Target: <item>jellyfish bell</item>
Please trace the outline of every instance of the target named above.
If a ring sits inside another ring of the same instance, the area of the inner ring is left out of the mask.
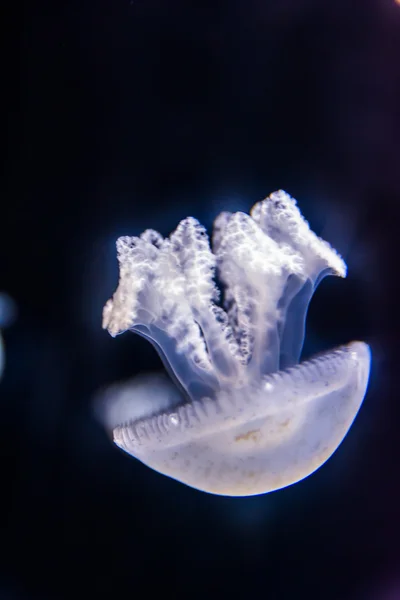
[[[350,428],[366,393],[370,367],[370,350],[364,342],[353,342],[304,362],[299,362],[304,336],[307,309],[315,289],[327,274],[346,277],[346,265],[336,251],[312,232],[293,199],[279,190],[254,206],[249,215],[242,212],[222,213],[216,218],[211,250],[206,230],[192,217],[183,220],[169,237],[164,239],[155,231],[147,230],[139,237],[122,237],[117,242],[120,276],[118,288],[103,310],[103,325],[113,337],[129,329],[148,339],[157,349],[172,380],[139,382],[113,389],[106,399],[107,414],[114,417],[104,420],[118,446],[154,469],[195,488],[220,495],[245,496],[266,493],[297,482],[319,468],[336,449]],[[222,307],[218,304],[220,294],[214,280],[216,273],[224,289]],[[116,407],[124,405],[119,417]]]

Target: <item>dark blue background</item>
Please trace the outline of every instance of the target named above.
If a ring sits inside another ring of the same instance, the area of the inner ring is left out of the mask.
[[[8,362],[1,386],[1,526],[0,599],[98,598],[103,597],[322,599],[398,600],[400,596],[400,468],[398,366],[398,305],[400,161],[400,6],[393,0],[210,0],[114,0],[15,3],[3,20],[2,87],[5,155],[1,174],[1,288],[15,299],[19,312],[17,321],[4,332]],[[325,279],[310,307],[305,355],[357,338],[372,344],[373,362],[370,390],[349,434],[331,460],[313,476],[283,491],[248,499],[219,498],[196,491],[157,474],[115,448],[93,416],[91,402],[99,386],[162,367],[157,355],[146,341],[129,334],[113,339],[101,329],[101,310],[118,283],[115,238],[151,227],[166,235],[188,214],[198,217],[209,229],[220,210],[244,210],[279,187],[294,195],[314,230],[329,240],[349,262],[348,280]]]

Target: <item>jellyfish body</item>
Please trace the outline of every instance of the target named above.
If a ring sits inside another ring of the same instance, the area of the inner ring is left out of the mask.
[[[16,307],[14,302],[5,292],[0,292],[0,378],[2,377],[4,369],[5,363],[5,355],[3,338],[1,333],[1,329],[10,325],[14,320],[16,316]]]
[[[103,310],[103,325],[113,337],[129,329],[148,339],[158,351],[172,379],[143,381],[110,389],[106,399],[104,419],[118,446],[154,469],[198,489],[216,494],[239,496],[260,494],[284,487],[303,479],[324,463],[340,444],[353,422],[367,389],[370,366],[370,352],[366,343],[354,342],[299,364],[304,337],[306,314],[311,297],[321,280],[328,274],[346,277],[346,264],[330,245],[316,236],[301,215],[295,200],[280,190],[254,206],[250,213],[221,213],[215,222],[211,249],[205,229],[192,217],[184,219],[166,240],[153,230],[147,230],[139,237],[122,237],[117,242],[120,276],[119,286]],[[222,307],[218,303],[220,295],[214,280],[216,273],[224,289]]]

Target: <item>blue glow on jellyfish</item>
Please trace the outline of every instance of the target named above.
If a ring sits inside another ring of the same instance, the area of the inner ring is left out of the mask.
[[[5,358],[4,343],[3,338],[1,334],[1,328],[8,326],[13,322],[16,316],[16,308],[15,304],[11,298],[6,294],[0,292],[0,378],[2,377],[4,369],[5,363]]]

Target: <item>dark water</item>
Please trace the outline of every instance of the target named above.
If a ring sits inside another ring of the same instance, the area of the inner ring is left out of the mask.
[[[148,596],[180,598],[264,597],[269,599],[398,600],[400,591],[396,575],[400,570],[400,468],[398,369],[398,264],[400,180],[400,7],[392,0],[319,1],[315,0],[248,0],[201,2],[137,0],[48,2],[42,0],[5,5],[2,84],[5,155],[2,162],[1,193],[0,288],[15,300],[19,317],[4,332],[7,363],[0,386],[1,416],[1,524],[0,599],[98,598]],[[101,329],[101,309],[116,287],[118,275],[114,241],[120,235],[136,235],[149,226],[166,235],[187,215],[195,216],[209,228],[220,210],[248,210],[252,204],[280,187],[295,197],[312,227],[342,253],[349,267],[348,279],[326,278],[319,287],[309,309],[304,356],[357,338],[371,343],[373,359],[370,389],[351,431],[330,461],[313,476],[283,491],[248,499],[220,498],[197,492],[152,471],[114,447],[92,413],[92,397],[101,386],[163,367],[153,347],[143,338],[129,334],[113,339]]]

